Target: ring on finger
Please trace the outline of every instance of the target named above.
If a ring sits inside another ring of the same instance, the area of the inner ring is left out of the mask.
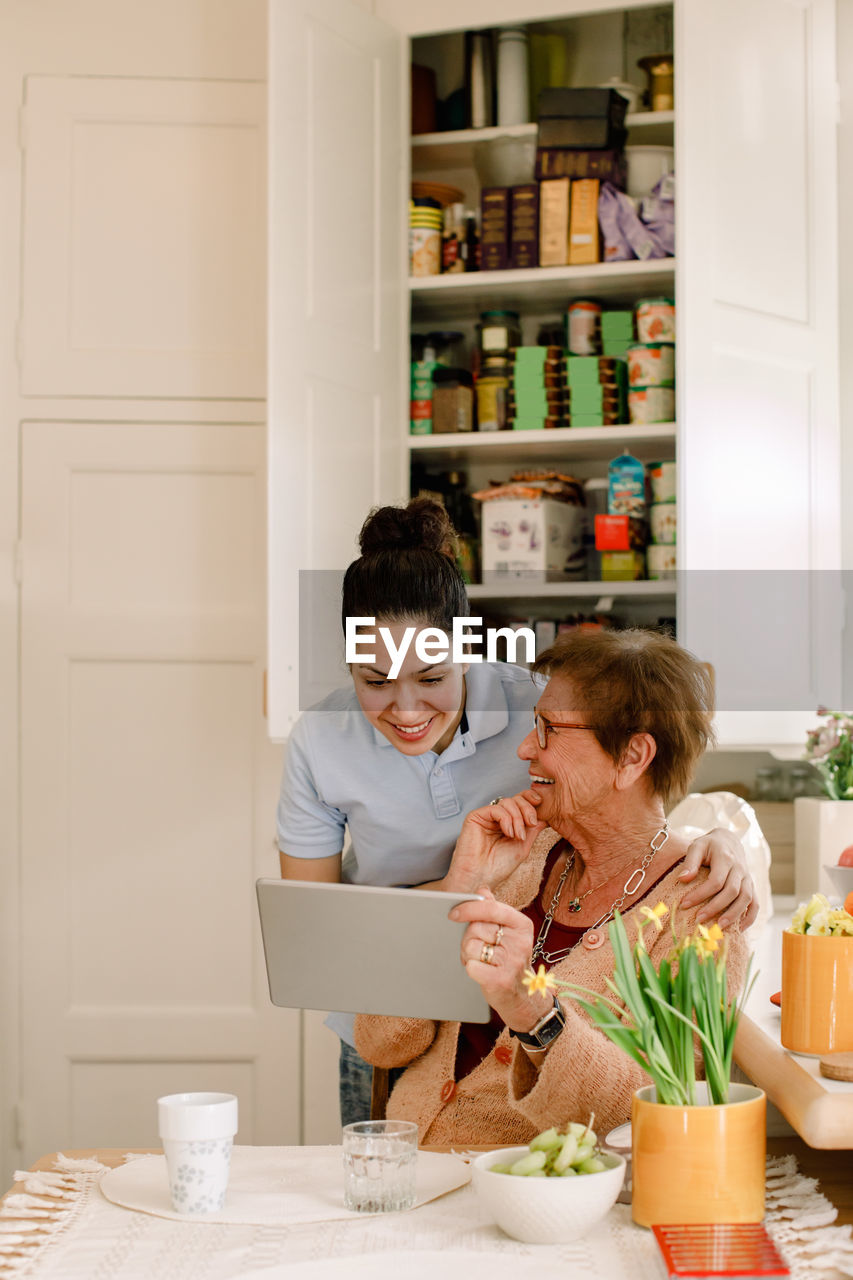
[[[499,925],[495,940],[493,944],[492,944],[495,949],[500,945],[501,941],[504,931],[504,925]]]
[[[500,803],[505,797],[499,796],[489,802],[490,806],[494,806]]]
[[[491,964],[492,962],[492,957],[494,953],[494,945],[489,943],[484,943],[480,955],[480,963]]]

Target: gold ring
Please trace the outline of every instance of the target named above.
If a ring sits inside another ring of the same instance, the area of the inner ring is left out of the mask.
[[[489,802],[490,806],[494,806],[501,802],[505,797],[499,796]]]
[[[494,951],[494,944],[484,943],[480,955],[480,963],[491,964]]]
[[[504,932],[504,927],[501,925],[499,925],[496,937],[493,945],[495,948],[499,946]]]

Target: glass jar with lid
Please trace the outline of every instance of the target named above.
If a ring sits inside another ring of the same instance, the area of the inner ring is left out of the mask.
[[[477,326],[479,347],[484,356],[506,353],[513,348],[521,345],[522,339],[520,317],[519,312],[508,310],[490,310],[482,312]]]

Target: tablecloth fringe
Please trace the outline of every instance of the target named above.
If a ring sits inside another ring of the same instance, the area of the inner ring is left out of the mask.
[[[767,1159],[766,1204],[765,1226],[785,1259],[795,1280],[837,1280],[841,1277],[853,1277],[853,1225],[832,1226],[839,1212],[818,1189],[818,1180],[800,1174],[794,1155]]]
[[[23,1277],[46,1248],[70,1227],[108,1167],[96,1160],[67,1157],[60,1152],[55,1162],[55,1171],[16,1171],[14,1175],[15,1189],[8,1195],[0,1208],[0,1277]]]

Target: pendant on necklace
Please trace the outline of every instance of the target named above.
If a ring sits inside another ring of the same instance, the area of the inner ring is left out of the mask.
[[[573,913],[580,911],[581,907],[581,903],[579,898],[575,896],[567,905],[568,910]]]

